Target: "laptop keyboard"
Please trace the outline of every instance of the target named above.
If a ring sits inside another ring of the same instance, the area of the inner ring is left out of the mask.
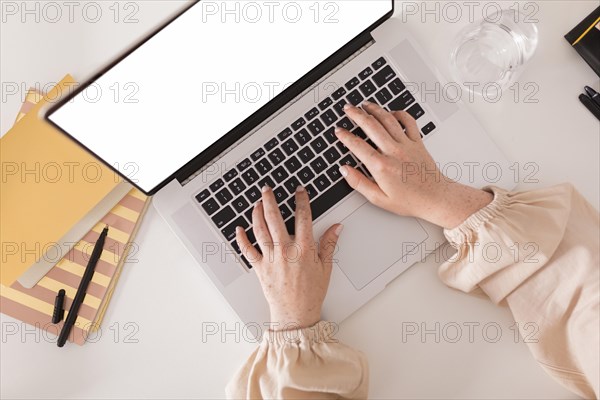
[[[356,167],[369,177],[370,173],[335,136],[334,129],[338,126],[346,129],[363,139],[376,149],[375,144],[345,114],[343,108],[345,104],[350,103],[356,106],[367,100],[380,105],[390,111],[405,110],[416,119],[425,118],[425,112],[405,86],[391,66],[381,57],[333,93],[304,114],[249,155],[221,177],[210,183],[209,187],[195,196],[197,201],[228,242],[250,268],[235,240],[236,226],[242,226],[246,231],[249,239],[255,247],[259,248],[251,225],[253,206],[262,197],[261,188],[266,185],[272,188],[288,231],[294,233],[295,190],[300,185],[304,185],[311,200],[313,220],[318,218],[354,191],[342,177],[338,169],[342,164]],[[436,128],[434,122],[428,122],[421,130],[422,137],[428,135]]]

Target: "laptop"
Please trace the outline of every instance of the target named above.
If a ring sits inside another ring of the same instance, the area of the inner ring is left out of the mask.
[[[235,242],[235,226],[242,225],[255,244],[251,218],[252,207],[259,199],[261,185],[272,186],[288,229],[293,233],[293,193],[300,183],[310,194],[316,239],[333,223],[345,224],[336,254],[330,286],[323,308],[323,319],[340,322],[379,293],[390,281],[445,242],[441,229],[419,219],[397,216],[373,206],[345,183],[337,168],[344,163],[356,167],[369,176],[369,171],[333,135],[334,126],[344,127],[375,146],[343,112],[345,103],[360,105],[365,99],[391,110],[405,110],[415,118],[426,146],[447,176],[463,183],[479,187],[489,184],[513,188],[507,159],[461,102],[444,95],[446,84],[394,13],[394,3],[390,0],[330,2],[223,2],[194,2],[46,112],[45,118],[153,199],[152,204],[244,323],[261,325],[269,320],[269,310],[255,273]]]

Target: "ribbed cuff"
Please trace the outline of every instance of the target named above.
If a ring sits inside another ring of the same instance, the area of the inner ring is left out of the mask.
[[[458,245],[462,243],[467,242],[471,239],[472,233],[478,230],[481,226],[499,215],[504,208],[508,205],[510,201],[507,190],[494,186],[487,186],[482,189],[495,195],[494,196],[493,200],[486,206],[473,214],[455,228],[444,230],[444,234],[447,240],[452,244]]]
[[[290,345],[310,344],[317,343],[336,343],[339,341],[334,337],[340,328],[336,323],[325,321],[321,321],[312,326],[301,329],[285,329],[288,328],[293,328],[292,326],[286,327],[281,327],[286,330],[266,330],[263,340],[279,346]]]

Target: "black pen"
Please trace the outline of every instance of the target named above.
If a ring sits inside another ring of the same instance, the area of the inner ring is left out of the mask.
[[[58,347],[63,347],[76,320],[79,309],[86,295],[86,292],[95,270],[96,265],[101,256],[108,231],[108,226],[106,226],[100,235],[95,245],[89,261],[77,291],[70,308],[67,317],[59,335],[57,343]]]
[[[597,106],[592,99],[585,94],[579,94],[579,99],[584,106],[599,120],[600,120],[600,106]]]
[[[592,88],[588,86],[585,86],[584,89],[585,91],[588,95],[594,102],[599,108],[600,106],[600,94],[597,92]]]

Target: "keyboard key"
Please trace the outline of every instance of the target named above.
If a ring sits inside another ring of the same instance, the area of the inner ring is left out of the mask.
[[[377,147],[371,139],[364,140],[368,143],[366,144],[368,144],[375,149],[377,149]]]
[[[291,217],[293,218],[288,219],[285,223],[287,230],[290,235],[294,235],[295,231],[295,217]],[[292,210],[295,210],[295,198],[290,199],[292,200],[290,201],[294,203],[293,209],[291,205],[290,204],[290,208],[292,208]]]
[[[391,99],[392,101],[393,96],[388,89],[384,87],[380,91],[375,94],[376,99],[377,97],[377,102],[381,105],[383,105],[387,104]]]
[[[234,195],[238,195],[243,192],[246,188],[246,185],[242,182],[243,181],[239,178],[235,180],[229,185],[229,189],[233,192]]]
[[[323,151],[327,148],[327,144],[323,138],[319,137],[318,137],[310,143],[310,145],[317,155]]]
[[[219,192],[215,195],[216,199],[223,205],[227,204],[232,198],[233,200],[233,196],[229,190],[225,188]]]
[[[292,128],[296,131],[306,124],[306,120],[304,118],[300,118],[292,124]]]
[[[386,64],[386,59],[385,61],[384,57],[382,57],[380,58],[372,64],[372,67],[376,70],[377,70],[382,67],[382,66]]]
[[[324,124],[328,127],[334,123],[338,118],[333,110],[329,109],[331,110],[328,110],[324,113],[320,117]]]
[[[325,151],[323,155],[328,163],[330,164],[334,164],[341,156],[338,151],[334,147],[330,147]]]
[[[238,217],[238,218],[221,230],[221,231],[227,240],[230,241],[235,240],[236,236],[236,230],[237,226],[240,226],[245,229],[249,227],[248,223],[246,221],[243,217]]]
[[[318,218],[338,203],[348,195],[353,192],[353,189],[349,186],[345,180],[341,180],[323,193],[317,198],[311,202],[311,206],[313,221]]]
[[[318,191],[322,192],[326,190],[330,185],[331,187],[331,182],[324,174],[322,175],[321,175],[315,179],[314,184]]]
[[[255,167],[260,175],[265,175],[273,168],[270,162],[266,159],[263,159],[256,163]]]
[[[340,141],[337,142],[336,146],[342,155],[348,153],[349,151],[349,149]]]
[[[323,111],[328,108],[332,103],[333,105],[333,100],[329,97],[328,97],[317,105],[319,107],[321,111]]]
[[[304,145],[309,142],[311,138],[310,135],[306,129],[303,129],[297,133],[294,137],[295,139],[301,146]]]
[[[396,75],[396,74],[389,65],[384,67],[381,71],[377,72],[373,77],[373,81],[380,87],[384,86],[387,83],[393,79]]]
[[[246,169],[250,167],[251,163],[251,161],[250,160],[246,158],[238,163],[237,167],[240,172],[242,172]]]
[[[261,148],[252,153],[251,158],[253,161],[257,161],[258,160],[266,154],[265,150]]]
[[[198,202],[201,203],[205,200],[210,196],[210,192],[208,190],[204,190],[195,197]]]
[[[305,114],[305,118],[309,121],[316,117],[319,113],[319,111],[316,107],[312,109]]]
[[[336,165],[334,165],[334,166],[328,169],[327,172],[327,176],[334,182],[341,178],[342,176],[340,169],[341,168]]]
[[[299,147],[293,139],[290,139],[283,143],[281,147],[288,156],[291,155],[296,152],[299,148]]]
[[[315,136],[319,135],[321,133],[325,130],[325,128],[321,122],[321,121],[317,119],[309,123],[308,128],[311,133]]]
[[[265,176],[267,177],[263,177],[258,183],[258,186],[261,188],[267,186],[271,188],[275,188],[276,185],[272,178],[269,176]]]
[[[309,200],[311,200],[316,197],[318,193],[315,188],[311,185],[307,185],[305,188],[306,191],[309,197]]]
[[[352,167],[356,167],[357,165],[357,161],[351,156],[353,155],[347,155],[347,156],[343,158],[340,162],[340,165],[347,165]]]
[[[327,142],[331,144],[335,142],[337,139],[337,138],[334,132],[335,132],[335,128],[333,127],[332,127],[325,131],[325,132],[323,135]]]
[[[238,175],[238,171],[234,169],[227,171],[223,176],[224,180],[227,182],[231,181],[234,177]]]
[[[342,176],[339,170],[339,168],[338,166],[334,166],[329,169],[328,168],[327,174],[330,179],[334,182],[341,178]]]
[[[356,76],[349,81],[345,84],[346,89],[350,90],[357,86],[360,82],[360,81]]]
[[[359,105],[364,99],[364,97],[360,94],[358,90],[355,90],[349,94],[346,98],[348,101],[350,103],[355,106]]]
[[[425,112],[424,111],[421,106],[417,103],[416,103],[405,111],[408,113],[416,120],[423,116]]]
[[[259,176],[253,167],[242,174],[242,177],[246,184],[250,186],[251,185],[256,182],[259,178]]]
[[[274,193],[277,203],[280,204],[285,200],[287,199],[289,195],[283,187],[279,187],[274,190]]]
[[[359,137],[364,140],[367,139],[367,136],[365,132],[359,127],[357,127],[351,132],[358,137]]]
[[[284,221],[292,215],[292,212],[287,205],[283,204],[279,206],[279,208]]]
[[[282,166],[273,171],[272,175],[276,182],[279,183],[283,182],[283,181],[289,177],[289,175],[287,171]]]
[[[394,95],[397,95],[404,91],[406,87],[405,86],[402,81],[398,78],[397,78],[391,82],[388,86]]]
[[[295,193],[296,189],[300,186],[300,181],[294,176],[291,177],[291,178],[287,180],[284,184],[284,186],[288,191],[291,194]]]
[[[252,214],[254,209],[253,207],[244,212],[244,215],[248,221],[252,222]]]
[[[432,122],[427,123],[422,129],[423,135],[427,135],[433,131],[436,127],[434,123]]]
[[[305,167],[305,168],[301,170],[298,174],[298,176],[302,182],[305,185],[313,179],[315,175],[309,167]]]
[[[376,89],[375,85],[370,81],[372,80],[368,80],[359,86],[360,90],[365,97],[368,97],[374,93],[375,93]]]
[[[348,102],[344,99],[336,103],[333,108],[340,117],[345,116],[344,106]]]
[[[252,228],[251,228],[246,231],[246,232],[249,242],[254,245],[257,243],[257,240]],[[261,251],[258,248],[259,252]],[[250,221],[252,220],[251,218]]]
[[[364,80],[365,79],[369,77],[369,76],[373,74],[373,69],[369,67],[367,67],[367,68],[360,73],[359,72],[359,77]]]
[[[295,196],[292,196],[287,202],[287,204],[292,211],[295,211],[296,207],[296,201]]]
[[[222,228],[228,224],[236,215],[233,209],[229,206],[228,206],[213,216],[212,219],[215,224],[218,228]]]
[[[261,191],[256,186],[252,186],[250,189],[245,192],[245,195],[249,201],[253,204],[260,200],[262,196]]]
[[[209,216],[216,212],[220,207],[217,202],[213,199],[210,199],[201,205],[203,208]]]
[[[230,243],[232,247],[237,254],[241,254],[242,253],[240,248],[239,247],[236,240],[234,240]]]
[[[267,151],[270,151],[276,147],[279,143],[279,142],[277,138],[273,138],[264,145],[266,146],[264,146]]]
[[[307,163],[315,157],[315,155],[311,149],[307,146],[302,149],[298,152],[298,156],[303,163],[305,164]]]
[[[280,141],[283,141],[292,135],[292,130],[289,128],[287,128],[285,129],[277,135],[277,136]]]
[[[224,182],[222,179],[218,179],[218,180],[211,184],[210,187],[210,188],[213,193],[220,189],[224,186]]]
[[[328,166],[325,161],[322,157],[318,157],[318,158],[311,162],[310,165],[317,174],[318,174],[324,171],[327,167]]]
[[[268,156],[269,160],[270,159],[274,166],[276,166],[282,162],[284,161],[285,157],[284,153],[279,149],[275,149],[275,150],[271,152]]]
[[[347,93],[345,89],[345,88],[342,87],[335,91],[332,95],[333,100],[337,101],[338,100]]]
[[[241,196],[234,200],[232,204],[235,210],[239,213],[241,213],[249,207],[250,205],[246,199]]]
[[[285,160],[284,165],[291,174],[295,173],[301,166],[302,165],[298,159],[297,157],[293,156],[286,161]]]
[[[403,110],[414,102],[415,102],[415,100],[411,93],[409,91],[405,91],[388,105],[388,106],[392,111]]]
[[[337,123],[337,126],[344,129],[349,130],[353,129],[354,127],[353,123],[351,122],[349,118],[345,117]]]

